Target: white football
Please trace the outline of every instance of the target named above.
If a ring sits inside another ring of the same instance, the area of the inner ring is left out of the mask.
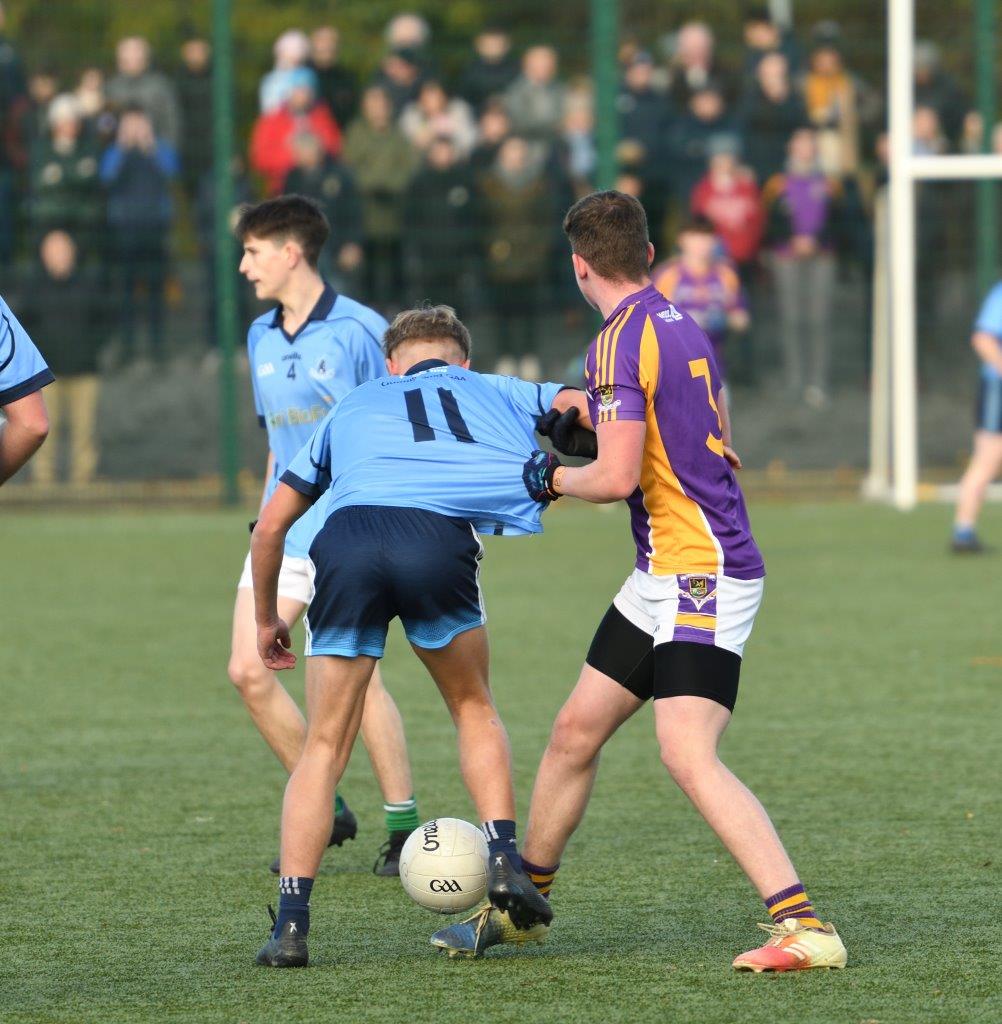
[[[487,886],[487,867],[488,847],[482,831],[471,823],[459,819],[444,817],[427,822],[411,833],[405,843],[400,856],[400,879],[405,890],[414,901],[431,911],[444,914],[456,913],[469,909],[484,898]]]

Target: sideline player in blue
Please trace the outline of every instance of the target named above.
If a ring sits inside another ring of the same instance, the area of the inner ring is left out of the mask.
[[[953,526],[952,549],[957,554],[981,553],[987,550],[976,534],[977,519],[988,487],[1002,470],[1002,280],[992,288],[984,301],[976,321],[971,341],[972,346],[981,361],[980,385],[976,424],[971,460],[961,481]]]
[[[536,418],[553,410],[587,416],[584,394],[555,384],[539,384],[469,371],[471,336],[450,307],[441,306],[401,312],[387,331],[384,346],[390,377],[365,383],[339,402],[284,472],[253,533],[252,552],[258,651],[269,670],[293,667],[288,626],[276,601],[286,533],[314,501],[324,522],[310,549],[317,584],[307,617],[306,680],[309,717],[305,748],[287,787],[283,806],[280,899],[272,936],[256,957],[259,964],[275,967],[306,966],[309,899],[330,825],[330,799],[348,760],[359,727],[366,690],[383,652],[389,621],[399,616],[409,642],[440,690],[456,726],[462,777],[479,815],[490,852],[488,898],[504,915],[506,928],[528,940],[553,912],[523,870],[517,850],[510,747],[489,688],[486,619],[479,583],[480,533],[520,535],[539,533],[542,508],[527,495],[522,466],[535,447]]]
[[[54,380],[54,376],[30,338],[4,300],[0,297],[0,430],[0,486],[16,473],[42,445],[48,433],[48,418],[41,390]]]
[[[261,424],[268,431],[269,453],[262,507],[274,491],[280,476],[329,410],[360,383],[385,374],[380,344],[387,322],[372,310],[334,291],[317,272],[317,260],[330,230],[325,217],[312,201],[299,196],[282,196],[245,209],[235,230],[244,247],[240,270],[254,286],[258,299],[277,301],[277,308],[254,321],[248,333],[248,353],[256,408]],[[298,762],[306,734],[305,720],[294,700],[257,655],[249,553],[238,586],[234,615],[229,675],[263,737],[289,774]],[[408,834],[419,824],[401,716],[377,673],[369,690],[362,725],[363,737],[383,794],[388,835],[373,870],[380,875],[398,875],[399,852]],[[280,611],[286,622],[294,623],[308,605],[313,593],[312,567],[306,555],[320,521],[306,516],[287,537],[278,585]],[[339,845],[356,834],[357,819],[338,795],[329,843]]]

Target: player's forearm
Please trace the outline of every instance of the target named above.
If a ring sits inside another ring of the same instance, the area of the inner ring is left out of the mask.
[[[251,541],[251,559],[253,586],[255,599],[255,617],[258,624],[270,624],[278,618],[277,601],[278,578],[283,558],[285,538],[287,529],[277,529],[263,519],[255,527]]]
[[[0,484],[4,483],[18,471],[42,445],[48,434],[48,419],[40,396],[33,395],[9,405],[4,411],[7,418],[5,423],[0,423]],[[17,408],[26,402],[25,408]]]
[[[561,466],[555,473],[553,483],[557,492],[582,499],[594,503],[609,503],[625,499],[636,489],[638,482],[634,476],[620,467],[602,464],[601,458],[588,465],[580,467]]]
[[[972,338],[972,346],[980,359],[985,363],[1002,373],[1002,343],[993,335],[983,331],[978,331]]]

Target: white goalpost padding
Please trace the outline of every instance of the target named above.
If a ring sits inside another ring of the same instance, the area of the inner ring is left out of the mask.
[[[890,501],[902,511],[913,508],[918,498],[918,435],[917,408],[915,256],[915,182],[919,180],[953,180],[1002,179],[1002,155],[963,155],[917,156],[913,154],[912,120],[914,108],[914,0],[888,0],[889,66],[889,179],[886,221],[879,203],[877,213],[871,381],[871,416],[870,471],[864,486],[864,496]]]

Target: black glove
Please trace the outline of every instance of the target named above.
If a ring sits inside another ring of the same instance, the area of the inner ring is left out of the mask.
[[[555,500],[561,496],[553,487],[553,478],[556,471],[562,465],[559,459],[551,453],[536,450],[524,464],[523,469],[523,482],[530,497],[535,501],[543,503]]]
[[[579,414],[577,409],[572,407],[561,414],[554,408],[537,419],[536,429],[541,436],[549,437],[554,447],[563,454],[568,456],[595,459],[598,455],[597,437],[596,433],[578,425]]]
[[[256,518],[255,520],[248,523],[249,532],[253,535],[253,533],[258,521]]]

